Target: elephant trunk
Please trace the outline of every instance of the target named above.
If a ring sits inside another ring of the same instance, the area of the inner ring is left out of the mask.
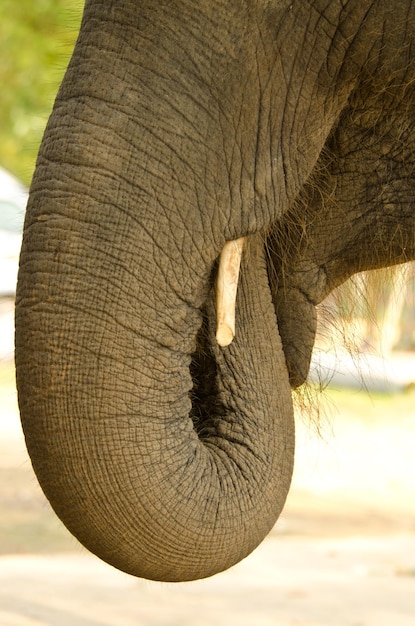
[[[183,303],[164,312],[155,308],[151,318],[138,282],[151,283],[149,275],[134,276],[137,251],[123,269],[115,258],[113,244],[103,238],[101,248],[88,238],[82,247],[69,229],[71,219],[55,216],[56,206],[48,197],[55,192],[49,186],[49,193],[32,195],[22,255],[16,315],[17,376],[22,423],[33,466],[46,496],[65,525],[86,547],[111,564],[134,575],[161,580],[186,580],[208,576],[232,565],[250,553],[271,529],[283,506],[291,478],[294,442],[288,381],[270,297],[265,297],[268,289],[264,258],[250,259],[243,264],[237,302],[238,331],[232,345],[223,349],[213,344],[213,297],[210,293],[205,304],[211,360],[215,371],[207,370],[216,395],[191,399],[194,384],[190,375],[191,357],[201,320],[200,310]],[[37,201],[44,217],[31,220]],[[192,370],[203,376],[202,366],[195,361]],[[166,318],[164,330],[156,317]]]
[[[137,87],[138,77],[130,77],[129,89],[114,68],[120,51],[108,45],[106,72],[99,72],[104,56],[94,37],[101,41],[106,29],[94,29],[89,33],[88,46],[82,46],[82,35],[46,131],[30,192],[21,257],[16,306],[16,368],[21,419],[32,464],[47,498],[68,529],[90,550],[121,570],[150,579],[176,581],[206,577],[233,565],[254,549],[274,525],[285,501],[292,473],[294,437],[290,388],[269,287],[262,237],[243,227],[241,219],[231,222],[223,206],[209,214],[213,194],[200,195],[205,185],[197,141],[187,139],[182,111],[173,101],[161,108],[160,89]],[[236,337],[229,347],[219,347],[215,340],[214,278],[217,259],[226,239],[250,235],[244,251],[236,309]]]

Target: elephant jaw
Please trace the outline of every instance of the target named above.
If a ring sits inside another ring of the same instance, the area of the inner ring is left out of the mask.
[[[216,340],[219,346],[224,347],[229,346],[235,335],[235,308],[240,266],[243,247],[245,242],[245,238],[241,238],[226,242],[220,256],[216,290],[216,315],[217,319],[216,336]]]
[[[310,271],[305,272],[299,271],[297,275],[297,284],[294,278],[291,288],[287,286],[273,293],[274,304],[277,314],[279,330],[283,345],[291,385],[294,389],[304,383],[307,377],[310,364],[316,329],[316,317],[315,304],[311,296],[307,294],[307,288],[312,291],[313,286],[319,293],[325,289],[325,276],[322,285],[321,272],[316,286],[316,276],[309,276]],[[235,336],[235,320],[236,300],[241,260],[246,238],[242,237],[234,240],[227,241],[224,246],[220,255],[216,286],[216,340],[218,345],[222,347],[230,346]],[[298,275],[304,283],[304,275],[308,276],[305,285],[298,283]],[[315,267],[310,274],[315,274]],[[315,292],[312,296],[317,297]]]

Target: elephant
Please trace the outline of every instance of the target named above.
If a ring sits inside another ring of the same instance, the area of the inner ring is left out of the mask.
[[[317,304],[353,273],[403,263],[415,259],[415,2],[382,0],[203,0],[86,0],[79,35],[40,146],[26,214],[16,297],[15,355],[19,407],[26,443],[37,478],[58,517],[88,550],[122,571],[151,580],[187,581],[210,576],[234,565],[258,546],[278,519],[290,487],[295,448],[292,391],[306,380],[314,340]]]

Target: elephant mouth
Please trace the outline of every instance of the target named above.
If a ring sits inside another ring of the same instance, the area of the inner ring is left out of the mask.
[[[240,238],[226,242],[212,272],[211,284],[215,297],[201,309],[202,323],[196,338],[196,349],[191,356],[190,370],[193,386],[190,393],[191,403],[191,417],[196,431],[200,439],[208,438],[215,430],[215,424],[218,416],[225,415],[226,409],[221,401],[221,395],[218,385],[217,355],[220,350],[229,346],[233,341],[237,332],[236,313],[236,303],[242,254],[246,238]]]
[[[316,322],[315,302],[308,298],[305,290],[297,286],[293,289],[271,289],[277,316],[277,321],[282,342],[291,386],[295,388],[301,386],[307,378],[315,336]],[[236,327],[235,319],[236,301],[241,260],[246,238],[242,237],[238,239],[227,241],[222,250],[219,260],[216,282],[216,342],[221,347],[229,346],[235,337]],[[199,379],[194,370],[195,380]],[[197,361],[201,362],[199,353]],[[314,284],[311,279],[309,283]],[[297,312],[294,316],[293,311]]]

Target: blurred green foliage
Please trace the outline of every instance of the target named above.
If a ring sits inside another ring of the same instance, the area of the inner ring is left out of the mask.
[[[26,185],[30,182],[40,141],[57,91],[70,57],[78,32],[84,1],[77,0],[0,0],[0,82],[1,88],[0,105],[0,165],[17,175]]]

